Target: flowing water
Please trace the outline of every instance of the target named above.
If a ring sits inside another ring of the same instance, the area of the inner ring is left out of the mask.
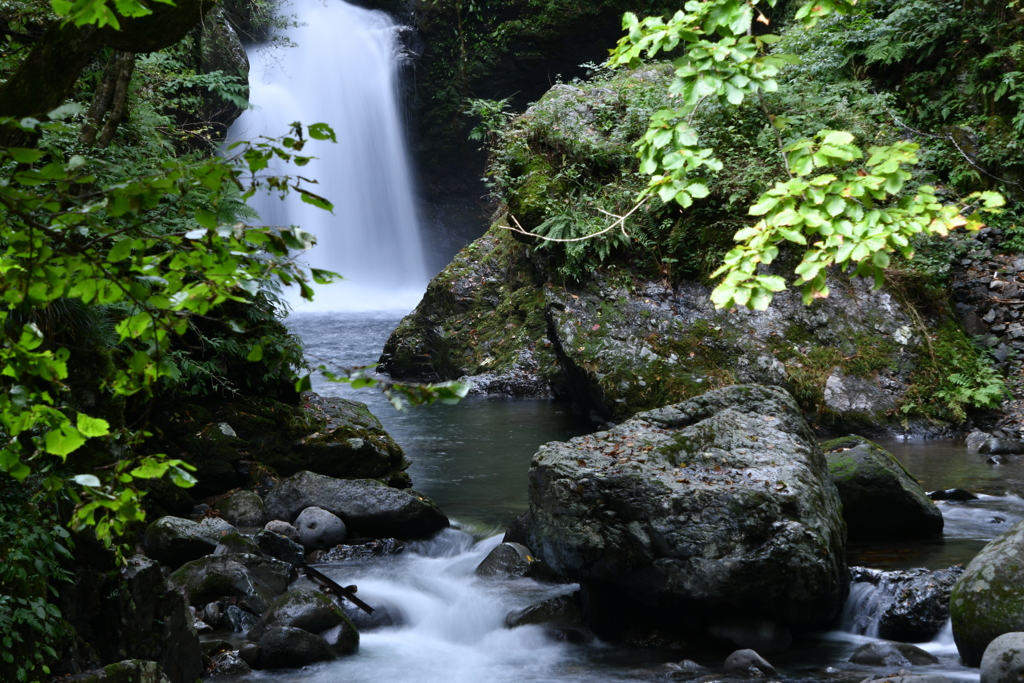
[[[396,26],[384,12],[365,10],[337,0],[296,0],[286,9],[296,14],[303,25],[288,29],[285,36],[299,47],[269,49],[257,46],[249,49],[251,100],[255,108],[244,113],[230,129],[229,140],[284,136],[293,122],[330,124],[337,136],[337,143],[311,141],[301,153],[319,157],[302,168],[278,166],[268,170],[318,180],[307,188],[334,203],[333,214],[317,209],[292,192],[283,200],[264,194],[250,201],[264,224],[279,226],[297,225],[316,236],[318,245],[301,257],[309,266],[341,273],[350,281],[316,288],[317,296],[313,305],[291,298],[299,310],[351,310],[413,308],[425,289],[428,278],[411,171],[404,136],[398,86]]]
[[[493,581],[477,578],[472,571],[500,539],[502,527],[526,508],[526,471],[537,446],[548,440],[567,439],[589,429],[573,419],[565,406],[551,401],[471,398],[458,406],[432,406],[397,412],[378,394],[316,379],[313,387],[321,393],[365,401],[412,458],[413,485],[439,502],[457,526],[430,542],[416,544],[401,556],[324,566],[340,583],[357,583],[362,599],[396,617],[397,625],[363,633],[358,655],[296,672],[255,672],[248,679],[311,683],[401,680],[416,683],[503,682],[534,683],[562,681],[604,683],[657,680],[664,675],[660,665],[681,658],[669,651],[629,649],[602,644],[574,645],[552,640],[542,627],[503,628],[508,611],[572,590],[574,586],[548,586],[528,580]],[[982,493],[977,501],[939,504],[946,520],[946,535],[931,543],[852,546],[849,562],[886,569],[922,566],[937,568],[968,561],[986,542],[1024,516],[1024,501],[1020,496],[1024,462],[993,468],[957,442],[888,442],[884,444],[928,489],[962,487]],[[855,648],[874,639],[854,622],[868,623],[886,598],[874,585],[858,584],[834,630],[800,637],[792,650],[768,656],[785,681],[861,681],[869,674],[892,673],[847,662]],[[303,339],[311,361],[342,366],[373,364],[400,314],[293,314],[287,324]],[[914,668],[919,672],[941,673],[954,680],[978,681],[978,670],[961,667],[948,625],[933,642],[920,645],[940,658],[941,665]],[[712,672],[721,668],[720,657],[696,658]]]

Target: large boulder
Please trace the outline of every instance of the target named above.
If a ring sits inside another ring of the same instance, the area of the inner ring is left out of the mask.
[[[290,590],[275,600],[248,633],[249,640],[258,641],[270,629],[280,627],[292,627],[315,633],[319,633],[333,628],[348,621],[343,611],[329,598],[320,592],[306,588]]]
[[[791,624],[824,624],[841,608],[849,586],[845,562],[845,530],[838,497],[822,453],[791,396],[776,387],[741,385],[709,392],[687,402],[646,412],[608,431],[543,446],[533,458],[529,475],[529,546],[558,573],[582,586],[586,616],[594,627],[613,633],[629,625],[702,628],[711,620],[737,616],[765,618]]]
[[[1005,633],[993,640],[986,649],[982,658],[980,683],[1018,683],[1024,679],[1024,633],[1020,632]]]
[[[851,569],[853,584],[866,583],[874,585],[878,602],[878,611],[869,616],[877,620],[878,636],[884,639],[903,642],[928,642],[935,638],[949,619],[950,594],[954,585],[964,571],[962,564],[938,570],[917,569],[886,571],[857,567]]]
[[[173,573],[168,580],[173,586],[183,588],[191,603],[199,605],[225,597],[236,598],[238,605],[251,613],[262,615],[276,598],[287,590],[288,584],[296,577],[295,568],[286,562],[245,553],[208,556],[186,564]]]
[[[850,540],[872,540],[902,538],[915,538],[940,535],[944,526],[942,514],[916,481],[896,459],[893,455],[863,437],[851,435],[822,444],[832,479],[839,493]]]
[[[220,527],[213,520],[205,520],[201,523],[172,516],[166,516],[158,519],[149,525],[144,536],[144,548],[147,556],[173,568],[213,552],[222,536],[235,529],[225,524],[226,529]]]
[[[321,637],[298,628],[288,627],[279,627],[268,630],[258,641],[259,653],[257,669],[299,668],[323,661],[335,659],[337,655],[334,649]]]
[[[281,481],[266,497],[266,509],[269,517],[292,522],[306,508],[319,507],[341,518],[354,534],[380,538],[394,537],[403,538],[417,538],[428,537],[448,526],[448,519],[432,500],[414,491],[394,489],[372,479],[342,480],[305,471]]]
[[[952,591],[950,609],[954,638],[962,659],[967,666],[978,666],[989,643],[1004,633],[1024,631],[1024,522],[1019,522],[987,545],[970,563]]]
[[[262,554],[288,563],[295,567],[302,567],[306,562],[304,548],[296,542],[286,536],[264,529],[255,534],[254,541]]]

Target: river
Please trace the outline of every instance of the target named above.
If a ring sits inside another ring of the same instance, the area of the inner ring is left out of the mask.
[[[503,581],[482,580],[472,571],[499,539],[505,525],[526,508],[526,471],[539,444],[584,433],[589,427],[574,419],[566,405],[550,401],[469,397],[457,406],[434,406],[395,411],[381,394],[368,389],[357,391],[313,376],[315,391],[365,402],[411,457],[414,486],[437,501],[453,520],[453,528],[432,541],[415,544],[401,556],[323,566],[341,583],[356,583],[363,599],[393,616],[398,625],[364,632],[358,655],[294,672],[256,672],[245,679],[296,683],[361,682],[400,680],[416,683],[536,683],[562,681],[605,683],[662,679],[662,663],[678,660],[678,655],[655,649],[631,649],[604,644],[574,645],[552,640],[541,627],[503,628],[508,611],[571,590],[573,586],[551,586],[524,579]],[[968,561],[990,539],[1024,517],[1024,502],[1021,498],[1024,467],[1020,463],[994,467],[952,442],[883,442],[928,489],[963,487],[982,493],[978,501],[939,504],[947,523],[944,537],[931,542],[851,546],[849,562],[878,568],[941,567]],[[373,364],[400,317],[395,314],[295,313],[286,322],[304,341],[311,363],[338,367]],[[790,651],[769,656],[784,681],[860,681],[870,674],[892,673],[846,662],[855,647],[872,639],[852,633],[838,619],[834,631],[802,635]],[[978,681],[978,670],[961,667],[949,630],[924,647],[940,657],[941,665],[915,668],[959,680]],[[697,659],[713,672],[721,667],[719,656]]]

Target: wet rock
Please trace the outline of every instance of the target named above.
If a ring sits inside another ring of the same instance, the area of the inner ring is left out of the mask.
[[[692,678],[707,672],[706,668],[689,659],[685,659],[677,663],[673,662],[668,662],[659,667],[659,672],[664,676],[671,679],[687,679]]]
[[[935,500],[942,500],[958,502],[962,502],[970,500],[975,500],[979,497],[967,490],[956,488],[932,491],[927,494],[930,499]]]
[[[583,615],[576,601],[571,595],[562,595],[539,602],[522,609],[511,612],[506,616],[505,623],[506,628],[514,628],[525,625],[558,624],[566,625],[583,623]]]
[[[866,582],[876,585],[882,593],[890,596],[878,619],[878,635],[884,639],[903,642],[929,642],[942,630],[949,618],[950,595],[954,585],[965,570],[961,565],[940,570],[914,569],[885,572],[857,567],[851,570],[853,582]]]
[[[299,543],[299,537],[298,530],[291,524],[282,520],[272,520],[265,525],[265,530],[278,534],[296,543]]]
[[[234,531],[221,537],[218,544],[215,548],[213,554],[218,555],[229,553],[246,553],[260,556],[261,552],[256,543],[248,537],[242,535],[236,531]]]
[[[917,538],[941,534],[944,522],[942,515],[917,482],[892,455],[869,440],[852,435],[821,444],[828,462],[830,474],[843,504],[843,512],[850,540],[874,540],[894,538]]]
[[[216,547],[220,537],[218,531],[208,524],[203,524],[176,517],[166,516],[156,520],[147,528],[144,541],[144,548],[147,556],[172,568],[176,568],[185,563],[212,553]]]
[[[940,661],[932,654],[913,645],[883,640],[869,643],[861,646],[854,652],[849,661],[853,663],[875,666],[882,666],[903,667],[907,666],[936,664]]]
[[[986,545],[970,563],[952,591],[950,608],[954,638],[962,659],[967,666],[978,666],[989,643],[1004,633],[1024,631],[1024,561],[1024,522],[1020,522]]]
[[[258,532],[254,538],[255,544],[264,555],[286,562],[295,567],[302,567],[305,563],[305,555],[304,548],[296,542],[287,537],[277,533],[263,529]]]
[[[258,620],[258,616],[244,610],[235,605],[228,605],[224,610],[222,621],[223,626],[231,631],[243,633],[249,631]]]
[[[421,538],[428,537],[448,526],[448,519],[430,499],[411,490],[394,489],[374,480],[342,480],[307,472],[302,472],[280,482],[266,498],[267,514],[277,519],[294,520],[301,511],[309,507],[319,507],[340,517],[352,533],[375,538]]]
[[[294,567],[281,561],[248,554],[226,554],[214,556],[208,556],[183,565],[168,578],[172,586],[184,588],[191,602],[199,604],[225,597],[234,597],[240,606],[253,613],[262,614],[277,597],[284,592],[295,575]]]
[[[985,445],[992,436],[991,434],[974,429],[966,436],[966,447],[969,452],[978,453],[983,445]]]
[[[268,630],[279,627],[290,627],[299,628],[312,633],[319,633],[335,627],[347,620],[343,612],[330,598],[315,590],[304,588],[300,588],[289,591],[274,601],[247,634],[248,640],[259,641]]]
[[[222,518],[237,527],[261,527],[266,524],[267,520],[262,499],[254,492],[242,490],[232,494],[218,502],[216,507]]]
[[[489,577],[499,576],[520,577],[530,576],[537,562],[528,548],[518,543],[504,542],[494,547],[475,570],[476,576]]]
[[[299,542],[307,552],[335,546],[344,542],[346,535],[346,528],[344,522],[334,514],[317,507],[311,507],[303,510],[295,520],[294,525],[299,533]]]
[[[347,600],[341,600],[340,607],[359,633],[395,626],[404,625],[403,608],[398,604],[382,599],[375,599],[372,606],[374,610],[372,614],[367,613]]]
[[[636,626],[680,628],[679,612],[687,613],[686,627],[700,629],[712,620],[740,616],[778,620],[786,625],[824,623],[833,617],[845,599],[849,581],[844,559],[845,527],[823,455],[791,396],[777,387],[739,385],[709,392],[691,401],[643,413],[609,431],[543,446],[533,458],[529,475],[530,547],[558,573],[582,586],[586,618],[600,635]]]
[[[333,660],[338,656],[333,648],[320,636],[301,629],[290,627],[280,627],[268,630],[258,642],[259,654],[256,668],[263,669],[298,668],[319,662]]]
[[[860,683],[954,683],[950,678],[937,674],[915,674],[911,671],[906,669],[901,669],[899,672],[885,676],[871,677],[865,679]]]
[[[774,676],[778,673],[771,664],[752,649],[742,649],[734,652],[728,656],[724,663],[724,671],[728,674],[767,675]]]
[[[246,661],[242,659],[236,651],[227,651],[212,656],[208,676],[239,676],[251,673],[251,667]]]
[[[341,562],[355,560],[363,560],[376,557],[385,557],[400,554],[404,551],[406,546],[401,540],[391,538],[376,539],[359,544],[339,545],[325,551],[318,556],[317,562]]]
[[[143,660],[126,660],[111,664],[101,669],[60,679],[67,683],[171,683],[156,662]]]
[[[219,624],[223,615],[220,606],[217,602],[210,602],[202,609],[202,619],[208,623],[214,625]]]
[[[999,455],[1015,455],[1024,454],[1024,443],[1020,439],[999,437],[992,437],[980,446],[978,451],[980,454]]]
[[[355,653],[358,649],[359,641],[359,633],[356,627],[349,621],[347,620],[320,634],[336,654],[341,656]]]
[[[254,667],[259,657],[259,646],[255,643],[248,642],[241,645],[238,650],[238,654],[241,659],[247,663],[250,667]]]
[[[1002,635],[994,639],[986,648],[981,661],[981,674],[980,683],[1018,683],[1024,679],[1024,632],[1011,632]]]

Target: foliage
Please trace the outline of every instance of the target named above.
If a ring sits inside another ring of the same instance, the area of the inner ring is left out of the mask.
[[[5,475],[0,475],[0,641],[2,657],[0,672],[7,680],[18,681],[40,680],[51,673],[47,663],[57,658],[56,649],[64,636],[59,609],[47,599],[56,593],[53,583],[70,580],[70,574],[60,566],[59,559],[71,557],[69,534],[58,522],[53,513],[41,508],[29,498],[25,488]]]

